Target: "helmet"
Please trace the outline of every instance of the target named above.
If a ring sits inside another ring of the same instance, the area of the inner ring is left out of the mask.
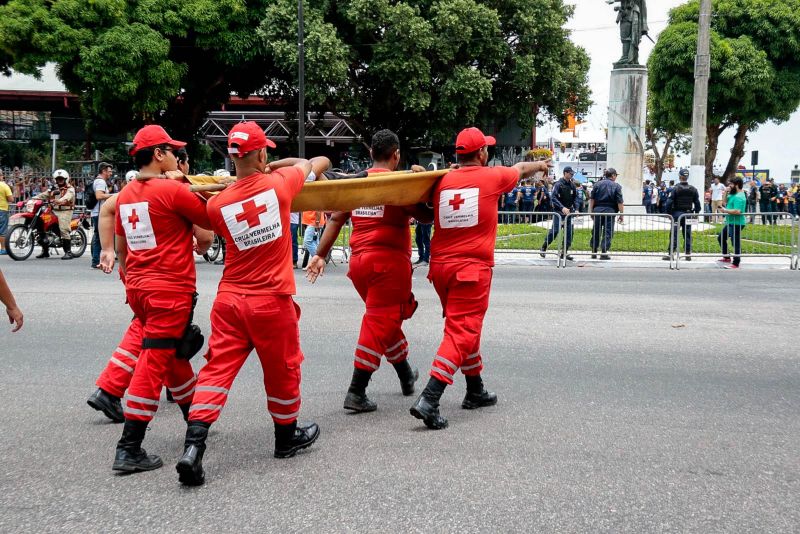
[[[55,179],[62,178],[68,181],[69,181],[70,177],[68,172],[63,169],[59,169],[55,171],[54,172],[52,176]]]
[[[138,175],[139,174],[136,170],[131,170],[126,173],[125,178],[126,183],[128,183],[135,179]]]
[[[215,171],[214,170],[213,176],[218,177],[230,177],[231,175],[229,171],[225,169],[219,169]]]

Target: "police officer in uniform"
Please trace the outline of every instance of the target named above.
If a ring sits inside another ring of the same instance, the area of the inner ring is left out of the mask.
[[[62,169],[59,169],[52,173],[57,185],[57,191],[49,191],[42,193],[36,197],[46,200],[52,200],[54,214],[57,216],[62,247],[65,253],[61,260],[70,260],[76,257],[71,252],[70,226],[73,214],[76,196],[74,187],[72,186],[68,172]],[[36,258],[49,258],[49,245],[45,239],[44,232],[40,230],[39,237],[39,243],[42,248],[42,252]]]
[[[552,243],[559,234],[562,218],[566,218],[565,230],[566,232],[566,246],[567,250],[571,247],[573,235],[573,228],[572,219],[566,217],[571,213],[575,213],[579,212],[579,200],[577,192],[577,188],[573,180],[574,170],[570,167],[565,167],[563,177],[554,184],[550,199],[552,208],[555,213],[553,224],[547,235],[545,242],[541,248],[541,256],[544,257],[548,246]],[[573,260],[572,256],[568,255],[566,260]]]
[[[616,183],[617,171],[613,168],[607,168],[604,179],[595,184],[592,190],[590,201],[590,212],[595,213],[620,213],[619,220],[622,224],[624,208],[622,186]],[[592,259],[596,258],[599,244],[602,252],[600,260],[609,260],[610,258],[607,253],[610,249],[613,237],[615,219],[613,215],[594,218],[594,223],[591,243],[592,249]]]
[[[519,203],[521,194],[519,185],[513,189],[505,194],[503,198],[503,211],[507,212],[504,216],[505,222],[510,224],[517,222],[514,215],[510,212],[517,212],[519,209]]]
[[[690,173],[689,169],[682,169],[679,174],[680,182],[675,187],[667,200],[666,207],[666,213],[670,214],[677,222],[683,214],[700,213],[702,209],[698,190],[693,186],[687,183]],[[680,220],[680,225],[681,233],[684,238],[684,249],[686,256],[685,261],[691,261],[692,239],[692,232],[691,225],[687,223],[686,218]],[[673,255],[677,250],[678,244],[678,225],[673,223],[672,238],[672,251]],[[670,260],[670,256],[668,255],[661,258],[666,261]]]

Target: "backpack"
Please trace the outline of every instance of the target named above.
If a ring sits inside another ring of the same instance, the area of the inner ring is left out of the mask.
[[[86,210],[93,210],[98,203],[95,193],[93,185],[93,181],[87,183],[84,193],[84,203]]]

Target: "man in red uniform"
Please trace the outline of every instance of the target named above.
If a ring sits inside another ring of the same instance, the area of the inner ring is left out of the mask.
[[[96,382],[97,388],[87,400],[87,404],[96,410],[100,411],[115,423],[124,423],[124,416],[121,400],[130,383],[142,349],[143,334],[141,321],[134,317],[122,339]],[[103,203],[98,219],[100,243],[102,248],[100,266],[106,274],[111,274],[115,262],[114,239],[117,195],[113,195]],[[165,386],[173,399],[187,417],[196,378],[191,368],[176,359],[176,365],[171,367],[165,378]],[[213,242],[213,233],[196,226],[192,229],[196,245],[193,253],[203,254]],[[129,170],[124,185],[132,181],[138,173]],[[185,174],[189,173],[188,165],[183,166],[179,160],[178,166],[180,171]],[[120,269],[120,278],[124,284],[124,277]]]
[[[191,399],[194,376],[190,362],[176,359],[176,343],[183,335],[190,318],[196,278],[192,247],[193,225],[210,228],[204,202],[183,184],[175,180],[154,179],[132,182],[121,191],[116,200],[115,228],[120,266],[125,283],[127,300],[137,319],[132,324],[125,339],[141,340],[142,349],[124,400],[125,425],[117,447],[113,470],[130,472],[152,470],[162,466],[159,456],[148,455],[141,446],[148,424],[156,413],[163,384],[170,373],[179,373],[188,379],[176,389],[184,399],[184,407]],[[185,143],[173,140],[161,126],[151,125],[143,128],[136,134],[131,151],[137,167],[144,174],[160,175],[176,172],[178,167],[174,151],[183,147]]]
[[[344,408],[357,413],[375,411],[378,405],[366,396],[366,388],[372,375],[379,367],[383,355],[395,367],[404,395],[412,395],[419,372],[408,363],[408,343],[402,329],[402,322],[412,316],[417,306],[412,291],[411,245],[409,225],[411,217],[428,222],[432,221],[432,210],[424,206],[407,207],[379,206],[362,208],[349,212],[338,212],[333,215],[322,237],[316,254],[308,265],[308,278],[313,283],[324,271],[326,257],[334,244],[342,226],[348,219],[352,220],[353,230],[350,242],[352,253],[348,275],[366,306],[355,354],[353,377],[344,402]],[[373,166],[368,172],[372,174],[397,170],[400,160],[400,149],[398,136],[389,130],[382,130],[373,135],[371,147]]]
[[[467,392],[462,404],[463,409],[473,409],[496,404],[498,396],[485,390],[481,377],[483,367],[480,348],[480,338],[484,316],[488,307],[497,229],[498,200],[501,195],[513,189],[521,178],[526,178],[537,172],[547,172],[549,162],[521,162],[512,167],[486,167],[489,158],[488,147],[495,144],[495,138],[485,136],[478,128],[468,128],[459,133],[456,142],[458,168],[443,177],[434,190],[434,233],[431,245],[431,258],[429,276],[441,301],[445,318],[444,337],[434,358],[428,384],[410,411],[413,416],[422,420],[429,429],[441,429],[447,427],[447,421],[439,412],[439,400],[446,386],[453,384],[455,372],[460,369],[466,378]]]
[[[275,458],[287,458],[310,445],[320,436],[317,424],[297,426],[301,402],[300,387],[302,354],[300,346],[298,322],[300,310],[291,297],[296,293],[291,254],[290,211],[293,198],[299,193],[312,169],[312,163],[303,159],[288,159],[268,164],[267,147],[275,147],[255,122],[244,122],[231,129],[228,140],[229,152],[234,155],[237,181],[208,202],[208,212],[214,232],[224,238],[228,244],[225,266],[211,314],[212,328],[206,366],[200,371],[188,421],[184,453],[176,466],[180,481],[188,486],[204,484],[202,463],[209,427],[219,417],[235,378],[251,351],[255,349],[262,365],[268,410],[273,419],[275,431]]]

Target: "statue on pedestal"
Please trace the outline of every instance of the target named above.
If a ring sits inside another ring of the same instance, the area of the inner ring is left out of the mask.
[[[620,34],[623,47],[622,59],[615,63],[613,67],[639,66],[639,46],[643,37],[648,35],[647,13],[646,0],[607,0],[608,4],[620,3],[614,8],[618,13],[616,22],[620,25]]]

